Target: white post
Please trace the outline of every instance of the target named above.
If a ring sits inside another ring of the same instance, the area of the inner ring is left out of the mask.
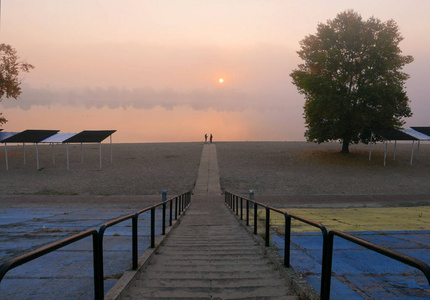
[[[4,146],[5,144],[5,152],[6,166],[6,170],[8,170],[8,158],[7,149],[7,145],[5,142]]]
[[[369,162],[371,160],[372,148],[372,143],[373,133],[371,133],[370,143],[369,147],[370,145],[369,156]]]
[[[69,170],[69,145],[70,144],[66,143],[66,147],[67,157],[67,170]]]
[[[101,142],[99,143],[100,147],[99,145],[100,160],[100,171],[102,168],[102,155],[101,146]]]
[[[395,140],[394,151],[394,155],[393,160],[397,159],[396,158],[396,144],[397,140]]]
[[[55,154],[54,143],[51,143],[52,154],[53,160],[53,165],[55,165]]]
[[[416,156],[416,159],[418,159],[419,152],[420,146],[420,140],[418,140],[418,144]]]
[[[81,143],[81,162],[83,165],[83,143]]]
[[[414,147],[414,141],[413,139],[412,146],[411,157],[410,164],[412,167],[413,161]]]
[[[36,143],[36,147],[37,159],[37,170],[39,170],[40,169],[39,164],[39,156],[38,147],[38,143]]]
[[[26,165],[26,156],[25,147],[25,143],[23,143],[23,151],[24,165]]]
[[[387,152],[387,141],[385,141],[385,149],[384,162],[384,166],[386,166],[386,162]]]

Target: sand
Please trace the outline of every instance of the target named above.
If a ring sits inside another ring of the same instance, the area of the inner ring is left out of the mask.
[[[339,154],[340,144],[332,143],[317,144],[302,142],[216,142],[217,148],[221,187],[233,192],[246,195],[249,189],[253,189],[256,195],[273,196],[342,195],[430,195],[430,143],[422,143],[418,158],[410,165],[411,144],[397,144],[396,161],[393,160],[393,144],[389,145],[389,156],[387,166],[383,166],[383,145],[379,144],[374,147],[372,162],[368,160],[368,145],[351,146],[351,155]],[[66,167],[66,150],[64,144],[55,147],[55,165],[52,164],[51,146],[39,146],[41,170],[37,170],[35,147],[29,144],[26,148],[26,165],[23,164],[22,146],[8,146],[9,171],[5,171],[4,151],[0,151],[0,195],[67,195],[92,195],[96,196],[131,195],[160,195],[163,189],[167,189],[169,195],[179,194],[193,188],[196,181],[203,143],[148,143],[144,144],[113,144],[113,165],[110,164],[110,151],[109,144],[102,144],[103,168],[99,169],[99,145],[84,145],[84,164],[81,164],[80,145],[70,146],[70,171]]]
[[[70,160],[70,170],[67,170],[66,148],[64,144],[55,146],[55,165],[53,165],[51,146],[39,146],[40,164],[40,172],[36,166],[36,151],[33,145],[26,145],[26,165],[24,165],[22,146],[8,146],[9,170],[5,170],[4,150],[0,154],[0,195],[143,195],[160,195],[162,190],[167,190],[169,195],[175,195],[191,190],[196,181],[203,143],[148,143],[146,144],[113,144],[113,165],[110,164],[110,144],[102,144],[102,170],[100,170],[99,153],[99,146],[95,144],[88,144],[83,146],[84,164],[81,163],[81,154],[80,145],[73,145],[69,146]]]
[[[340,153],[340,143],[328,143],[320,144],[300,142],[244,142],[242,143],[217,143],[218,159],[222,188],[241,194],[246,194],[249,189],[253,189],[256,195],[353,195],[407,195],[430,194],[430,144],[421,144],[418,159],[414,159],[414,164],[410,166],[411,143],[397,145],[395,162],[393,158],[394,144],[389,145],[389,157],[384,168],[384,147],[381,143],[372,149],[372,160],[369,162],[369,147],[365,145],[351,146],[351,153],[347,155]]]

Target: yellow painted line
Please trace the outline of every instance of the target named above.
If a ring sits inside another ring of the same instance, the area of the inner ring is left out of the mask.
[[[398,231],[421,230],[430,230],[430,206],[421,206],[417,207],[395,207],[373,208],[347,208],[335,209],[331,208],[311,209],[282,209],[290,213],[320,223],[325,226],[328,230],[337,229],[343,231]],[[319,230],[300,221],[292,220],[292,232],[316,232]],[[271,213],[271,224],[280,227],[281,232],[284,225],[284,217],[278,213]],[[258,218],[264,218],[265,214],[261,211]]]

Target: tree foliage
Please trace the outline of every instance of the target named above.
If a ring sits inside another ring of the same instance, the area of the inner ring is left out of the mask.
[[[16,50],[9,45],[5,44],[0,44],[0,102],[5,98],[12,98],[17,99],[21,93],[21,79],[19,76],[20,72],[28,72],[35,67],[28,63],[19,61],[19,58]],[[0,112],[0,124],[6,123],[7,121]]]
[[[307,128],[305,135],[308,141],[321,142],[338,140],[342,141],[342,152],[349,152],[349,145],[360,141],[361,134],[369,127],[397,128],[404,124],[403,117],[408,117],[412,115],[409,105],[409,100],[405,91],[405,82],[410,76],[401,71],[403,66],[413,61],[413,56],[403,56],[398,44],[403,40],[396,23],[392,20],[384,22],[372,17],[365,22],[356,11],[348,10],[337,15],[335,19],[328,20],[326,24],[318,24],[316,35],[306,36],[300,43],[301,49],[297,53],[304,63],[299,65],[290,75],[298,89],[305,97],[304,115]]]

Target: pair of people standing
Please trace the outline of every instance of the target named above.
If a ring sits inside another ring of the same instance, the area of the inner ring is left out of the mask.
[[[212,133],[211,135],[210,133],[210,143],[212,143],[213,137]],[[206,133],[205,135],[205,143],[207,143],[207,139],[208,135]]]

